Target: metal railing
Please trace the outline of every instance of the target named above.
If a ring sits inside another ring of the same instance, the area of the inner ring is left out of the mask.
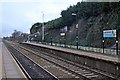
[[[120,50],[117,51],[119,52],[118,56],[115,49],[105,48],[104,50],[104,54],[103,52],[103,48],[98,48],[92,47],[78,46],[78,51],[79,50],[82,50],[92,52],[101,53],[106,55],[110,55],[116,57],[118,57],[120,54]],[[68,45],[56,43],[52,43],[53,44],[51,45],[51,43],[48,43],[44,42],[45,43],[39,42],[41,44],[47,45],[61,47],[75,49],[77,48],[77,46],[73,45]],[[35,41],[34,43],[36,43]]]

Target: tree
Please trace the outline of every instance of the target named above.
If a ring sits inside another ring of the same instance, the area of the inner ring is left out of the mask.
[[[36,31],[40,31],[38,30],[42,27],[42,23],[36,22],[38,23],[33,24],[31,28],[30,29],[30,33],[32,34],[38,32]]]
[[[15,30],[14,31],[12,34],[12,37],[15,38],[20,36],[22,32]]]

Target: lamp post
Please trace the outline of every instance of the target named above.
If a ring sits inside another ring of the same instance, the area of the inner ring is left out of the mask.
[[[76,40],[77,50],[78,48],[78,24],[76,24],[76,30],[77,28],[76,35]]]
[[[59,42],[61,48],[61,36]]]
[[[50,37],[51,39],[51,47],[52,45],[52,37]]]
[[[118,31],[116,29],[116,54],[119,58],[118,46],[119,48],[118,43],[119,45],[118,36]]]
[[[103,55],[104,53],[104,37],[102,41],[103,43]]]
[[[78,50],[78,24],[76,24],[76,44]],[[76,17],[76,22],[77,20],[77,14],[73,13],[71,15]]]

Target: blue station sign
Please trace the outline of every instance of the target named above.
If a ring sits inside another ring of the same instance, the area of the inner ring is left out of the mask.
[[[103,33],[103,37],[107,38],[108,36],[108,38],[111,37],[116,37],[116,30],[104,30]]]

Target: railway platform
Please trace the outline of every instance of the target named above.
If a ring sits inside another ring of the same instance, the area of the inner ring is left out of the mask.
[[[26,78],[24,74],[14,59],[4,44],[4,42],[3,44],[1,39],[0,42],[0,66],[1,64],[0,69],[0,80],[9,79],[9,78],[12,79],[10,78],[15,79],[19,79],[17,78],[22,79],[24,78],[25,79]]]
[[[39,46],[48,48],[57,50],[66,52],[75,54],[83,56],[85,56],[98,59],[112,62],[119,63],[120,63],[120,58],[118,57],[114,57],[101,54],[98,54],[94,52],[89,52],[80,50],[76,50],[67,48],[58,47],[54,46],[46,45],[36,43],[32,43],[28,42],[26,43],[29,44]]]

